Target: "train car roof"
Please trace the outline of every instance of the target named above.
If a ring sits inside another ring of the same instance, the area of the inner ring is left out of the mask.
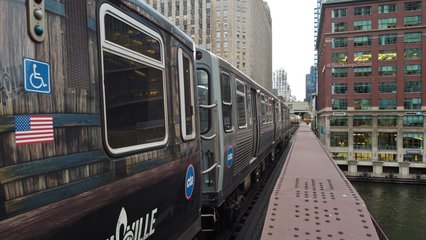
[[[257,89],[261,89],[263,93],[264,92],[268,93],[269,95],[275,99],[280,101],[280,102],[284,103],[284,101],[280,100],[277,96],[273,95],[273,94],[258,83],[251,78],[246,74],[240,70],[238,69],[226,60],[219,56],[205,49],[198,47],[196,47],[196,51],[200,51],[208,54],[212,57],[216,58],[223,62],[231,68],[240,75],[244,76],[247,79],[249,79],[251,84],[255,85]]]
[[[130,3],[137,7],[141,9],[132,9],[147,18],[155,24],[164,29],[183,43],[188,46],[191,46],[193,49],[195,45],[192,39],[184,32],[174,24],[167,18],[161,14],[156,10],[144,1],[140,0],[119,0],[124,4],[129,7],[128,3]]]

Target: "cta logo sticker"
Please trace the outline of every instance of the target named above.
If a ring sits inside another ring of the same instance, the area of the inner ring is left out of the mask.
[[[194,190],[195,184],[195,172],[194,168],[192,164],[190,164],[187,169],[186,171],[185,184],[185,196],[188,201],[192,196]]]
[[[229,146],[227,150],[227,167],[230,168],[232,166],[233,162],[233,147],[231,146]]]

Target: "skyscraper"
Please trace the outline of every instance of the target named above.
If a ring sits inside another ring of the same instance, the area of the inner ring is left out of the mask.
[[[220,56],[242,71],[268,90],[272,91],[272,23],[269,6],[264,0],[146,0],[150,5],[178,26],[190,36],[191,36],[197,45],[211,51]]]
[[[289,102],[291,99],[291,91],[287,78],[287,72],[282,68],[278,70],[276,70],[273,74],[273,89],[277,89],[277,92],[278,96],[282,96],[283,97],[285,102]]]

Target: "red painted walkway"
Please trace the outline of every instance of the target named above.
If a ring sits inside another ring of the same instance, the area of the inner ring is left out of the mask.
[[[379,239],[369,213],[364,202],[354,188],[327,153],[323,146],[308,126],[303,122],[296,133],[286,162],[272,194],[262,234],[262,239],[303,239],[324,240],[328,239],[347,240],[368,240]]]

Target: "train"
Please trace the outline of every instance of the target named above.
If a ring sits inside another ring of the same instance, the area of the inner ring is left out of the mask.
[[[102,239],[106,240],[173,239],[192,239],[201,229],[209,231],[215,228],[219,219],[230,219],[244,191],[255,182],[267,161],[272,161],[291,135],[294,128],[289,119],[289,110],[283,101],[270,93],[224,60],[205,50],[196,47],[194,41],[176,26],[144,2],[135,0],[92,0],[70,1],[42,0],[1,0],[0,5],[2,38],[0,38],[0,239]]]

